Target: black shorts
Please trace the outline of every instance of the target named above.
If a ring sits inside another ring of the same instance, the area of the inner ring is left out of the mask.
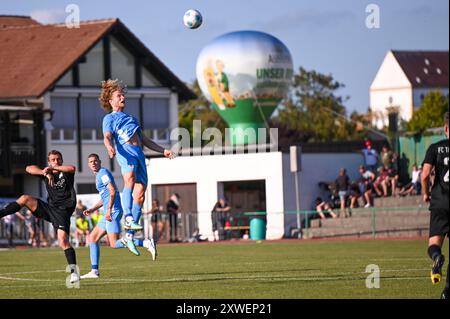
[[[431,209],[430,212],[431,212],[430,219],[430,227],[429,236],[430,238],[436,236],[444,236],[449,234],[449,216],[450,212],[449,209]]]
[[[33,212],[33,215],[39,218],[41,218],[51,223],[55,229],[60,229],[65,231],[69,235],[70,233],[71,217],[74,211],[75,207],[66,208],[64,207],[56,207],[49,204],[37,198],[38,206],[35,212]]]

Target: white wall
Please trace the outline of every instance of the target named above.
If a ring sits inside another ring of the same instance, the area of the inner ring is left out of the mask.
[[[339,154],[335,153],[311,154],[302,154],[301,163],[302,161],[302,170],[298,174],[299,183],[300,205],[300,210],[312,210],[314,201],[319,196],[325,199],[327,194],[318,187],[319,182],[331,182],[335,180],[338,175],[340,167],[347,168],[347,174],[351,180],[355,180],[358,176],[358,166],[363,164],[363,156],[359,153],[349,153]],[[292,211],[296,211],[295,175],[290,172],[290,158],[288,153],[283,154],[283,172],[284,206],[286,212]],[[290,236],[290,231],[297,228],[297,219],[296,214],[287,214],[285,217],[285,232],[286,236]]]
[[[379,128],[388,125],[386,107],[393,106],[398,106],[400,109],[400,117],[408,121],[412,115],[412,86],[403,70],[402,69],[390,50],[386,55],[370,87],[370,107],[373,112],[381,118],[373,123]],[[392,104],[388,101],[391,96],[393,99]]]
[[[379,116],[374,124],[380,129],[384,126],[388,126],[388,114],[386,108],[392,106],[399,107],[399,117],[407,121],[412,117],[412,106],[413,102],[412,89],[410,88],[405,88],[403,89],[379,90],[370,92],[370,105],[371,109],[376,117]],[[390,104],[390,97],[392,97],[392,104]]]
[[[241,154],[229,155],[178,157],[172,160],[164,158],[156,158],[149,160],[148,174],[149,178],[149,185],[146,198],[147,204],[151,202],[151,189],[152,185],[165,184],[196,183],[197,187],[197,207],[199,214],[198,224],[200,233],[208,237],[212,237],[211,211],[218,198],[218,183],[229,181],[266,180],[267,239],[278,239],[283,237],[284,229],[283,204],[282,155],[280,151],[270,153]]]

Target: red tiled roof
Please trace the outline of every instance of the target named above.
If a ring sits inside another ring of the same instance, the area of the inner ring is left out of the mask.
[[[16,16],[4,15],[0,15],[0,29],[8,27],[18,26],[41,25],[36,21],[27,16]]]
[[[413,87],[436,88],[449,88],[449,51],[392,51],[395,57],[411,83]]]
[[[58,25],[47,25],[35,24],[16,25],[0,28],[0,74],[0,98],[29,97],[39,97],[54,83],[111,28],[117,19],[107,20],[81,23],[79,28],[67,28],[64,24]]]
[[[116,31],[140,53],[144,59],[146,66],[150,68],[159,81],[164,85],[178,92],[181,100],[196,98],[195,94],[181,81],[118,19],[112,19],[89,21],[82,21],[79,28],[67,28],[65,24],[42,25],[28,17],[0,16],[0,78],[0,99],[10,99],[40,97],[58,81],[62,76],[102,38],[110,32]]]

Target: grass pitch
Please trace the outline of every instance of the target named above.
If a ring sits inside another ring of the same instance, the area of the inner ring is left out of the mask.
[[[153,263],[148,252],[140,247],[141,256],[136,257],[125,249],[115,250],[108,247],[101,247],[100,279],[81,280],[80,289],[68,289],[64,283],[69,273],[65,273],[66,262],[63,252],[56,248],[48,249],[0,250],[0,298],[81,298],[85,299],[102,298],[128,298],[181,299],[199,298],[204,299],[219,298],[228,299],[303,298],[307,299],[388,298],[439,298],[446,281],[437,286],[433,286],[429,277],[431,263],[426,254],[427,240],[300,241],[294,240],[276,242],[264,241],[259,243],[251,241],[243,242],[159,245],[158,259]],[[372,263],[380,268],[380,288],[366,288],[366,267]],[[90,269],[89,248],[78,248],[77,259],[82,275]],[[443,249],[448,260],[448,240]],[[445,264],[444,277],[447,268]]]

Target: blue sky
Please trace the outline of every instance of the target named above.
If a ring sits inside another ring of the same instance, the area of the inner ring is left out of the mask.
[[[207,0],[129,0],[125,1],[103,0],[88,1],[34,0],[22,1],[0,0],[0,14],[30,15],[42,23],[65,22],[65,7],[72,3],[79,5],[81,20],[99,19],[117,17],[121,19],[136,36],[154,53],[183,81],[192,82],[195,78],[195,65],[201,49],[213,39],[227,32],[239,30],[256,30],[269,33],[280,39],[289,49],[293,58],[295,71],[301,66],[307,69],[313,69],[330,75],[347,86],[339,93],[351,97],[346,106],[349,111],[365,112],[369,104],[369,87],[387,51],[391,49],[402,50],[449,50],[449,0],[443,0],[292,0],[229,0],[225,1]],[[186,29],[182,24],[183,13],[190,8],[197,9],[203,14],[204,24],[197,30]],[[365,23],[367,15],[366,6],[373,3],[380,7],[380,29],[368,29]]]

